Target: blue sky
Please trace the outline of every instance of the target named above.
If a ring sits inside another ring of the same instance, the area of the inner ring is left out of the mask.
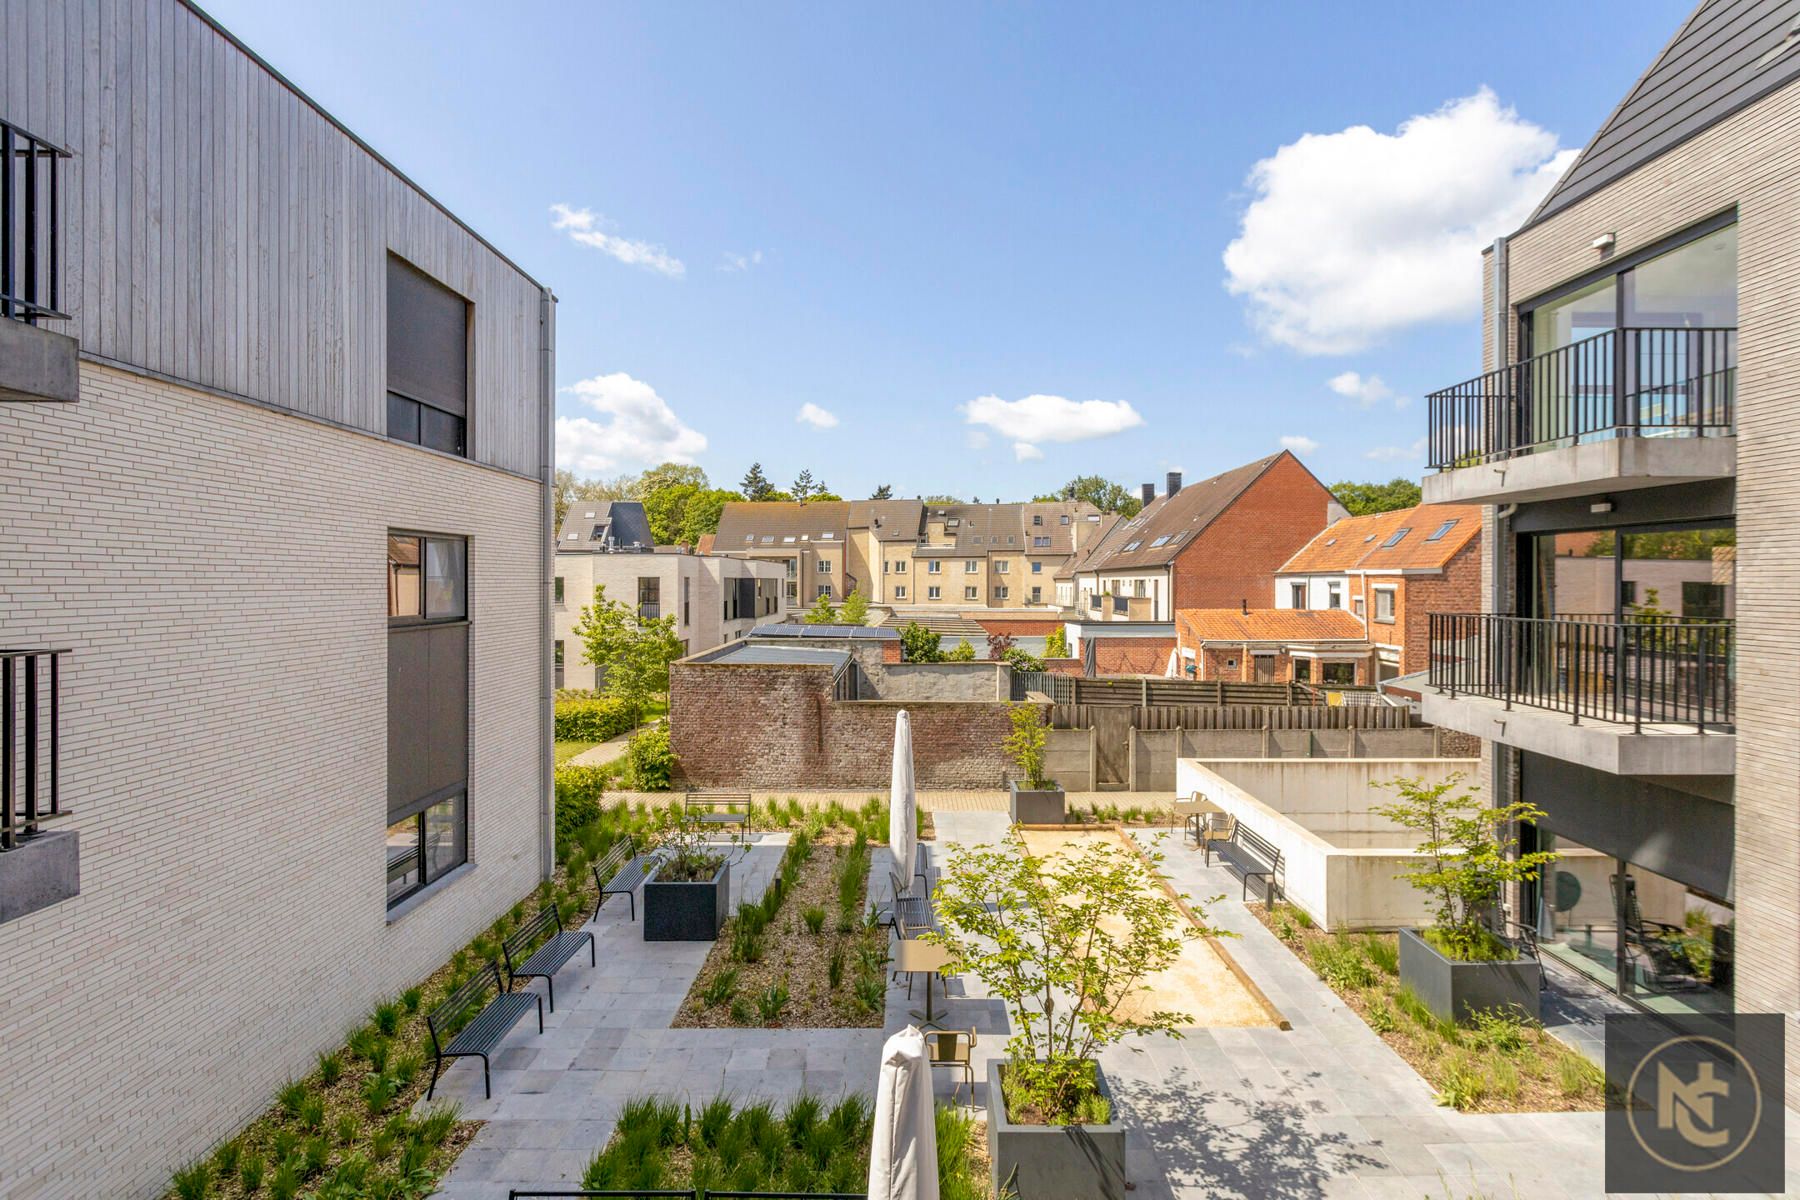
[[[1326,480],[1421,474],[1422,394],[1479,370],[1477,259],[1469,248],[1510,227],[1617,102],[1686,15],[1685,2],[1587,3],[1550,27],[1475,5],[523,5],[213,0],[205,7],[297,84],[559,295],[560,450],[583,475],[617,475],[669,455],[697,462],[727,487],[756,459],[783,486],[803,466],[849,497],[890,482],[897,492],[1019,498],[1091,471],[1134,485],[1179,468],[1195,479],[1290,444]]]

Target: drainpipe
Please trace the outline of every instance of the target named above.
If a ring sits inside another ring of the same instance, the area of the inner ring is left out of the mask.
[[[1503,235],[1493,243],[1493,273],[1490,303],[1493,314],[1491,357],[1494,371],[1505,368],[1510,362],[1508,330],[1511,322],[1508,277],[1508,241]],[[1494,613],[1505,613],[1513,610],[1508,597],[1507,581],[1514,572],[1509,522],[1518,508],[1515,503],[1496,506],[1493,523],[1492,564],[1488,610]],[[1494,805],[1503,805],[1512,798],[1511,790],[1513,751],[1489,740],[1490,758],[1488,786]],[[1522,885],[1514,884],[1500,897],[1503,915],[1516,920],[1520,918],[1518,908],[1522,895]]]
[[[554,435],[555,297],[547,287],[540,290],[540,338],[539,361],[541,476],[543,482],[542,525],[539,538],[541,558],[540,615],[540,814],[540,879],[550,879],[555,868],[554,815],[553,609],[552,604],[555,571],[554,480],[555,462]]]

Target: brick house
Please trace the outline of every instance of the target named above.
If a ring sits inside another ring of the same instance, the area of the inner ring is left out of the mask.
[[[1266,683],[1366,684],[1373,681],[1374,652],[1361,621],[1342,610],[1242,609],[1183,609],[1176,614],[1176,674],[1190,679]]]
[[[1144,507],[1136,516],[1111,528],[1071,571],[1073,605],[1083,621],[1169,622],[1180,609],[1231,608],[1251,604],[1270,594],[1276,570],[1328,524],[1346,514],[1327,489],[1291,452],[1284,451],[1184,487],[1179,472],[1168,473],[1165,494],[1156,497],[1152,484],[1144,484]]]
[[[1429,613],[1464,609],[1476,603],[1480,588],[1481,508],[1473,505],[1438,504],[1348,518],[1322,531],[1276,571],[1274,607],[1284,610],[1346,610],[1362,624],[1375,655],[1374,682],[1424,670],[1428,664]]]

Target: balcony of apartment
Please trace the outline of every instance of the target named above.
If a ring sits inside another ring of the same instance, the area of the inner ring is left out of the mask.
[[[77,343],[71,336],[42,327],[43,322],[67,321],[61,293],[63,237],[60,221],[63,163],[71,153],[0,118],[0,401],[74,401],[78,398]]]
[[[57,649],[0,649],[0,924],[79,894],[79,840],[76,832],[54,828],[57,820],[66,815],[61,786],[61,660],[69,651]]]
[[[1468,613],[1437,613],[1430,616],[1430,665],[1422,705],[1427,722],[1621,776],[1729,775],[1735,770],[1733,621],[1575,614],[1544,618]]]
[[[1735,397],[1738,334],[1734,327],[1619,327],[1600,332],[1429,395],[1428,463],[1437,473],[1424,478],[1424,499],[1429,503],[1506,503],[1539,501],[1730,477],[1736,474]]]

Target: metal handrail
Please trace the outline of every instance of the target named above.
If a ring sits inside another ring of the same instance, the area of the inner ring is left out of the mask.
[[[1735,327],[1629,327],[1606,331],[1429,394],[1428,465],[1445,470],[1583,442],[1630,436],[1706,436],[1733,431],[1738,332]]]
[[[0,119],[0,319],[11,319],[33,324],[43,319],[66,320],[68,315],[61,310],[60,163],[73,156],[69,150]]]
[[[43,823],[67,815],[62,805],[60,782],[61,717],[60,659],[71,652],[67,649],[16,648],[0,650],[0,852],[15,849],[22,840],[40,832]]]
[[[1475,613],[1434,613],[1429,616],[1430,659],[1427,684],[1449,696],[1467,694],[1502,700],[1509,711],[1515,704],[1567,714],[1575,725],[1585,719],[1627,724],[1640,733],[1644,725],[1692,725],[1698,734],[1733,729],[1735,625],[1731,620],[1703,621],[1674,618],[1594,620],[1586,616],[1541,618]]]

